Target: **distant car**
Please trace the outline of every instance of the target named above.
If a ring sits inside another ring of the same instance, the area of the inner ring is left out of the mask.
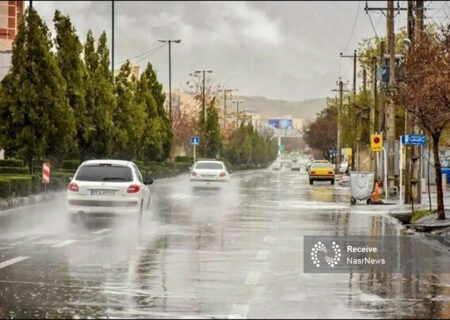
[[[143,208],[149,206],[151,192],[148,186],[154,182],[151,178],[144,179],[138,168],[133,162],[117,160],[90,160],[82,163],[77,170],[67,189],[67,206],[69,213],[73,215],[78,214],[109,213],[142,214]]]
[[[311,166],[309,170],[309,181],[311,185],[316,181],[330,181],[332,185],[334,184],[335,180],[335,171],[333,166],[331,163],[322,161],[320,162],[314,162]]]
[[[300,161],[297,160],[299,159],[293,159],[292,161],[291,170],[293,171],[295,170],[300,171]]]
[[[191,186],[196,187],[210,187],[219,188],[230,181],[230,174],[226,166],[222,161],[212,160],[202,160],[194,163],[191,169],[190,174],[190,180]]]
[[[282,163],[279,161],[277,161],[272,164],[272,169],[275,170],[280,170],[282,167]]]

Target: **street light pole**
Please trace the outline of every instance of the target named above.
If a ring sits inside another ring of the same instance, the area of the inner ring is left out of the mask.
[[[171,123],[172,121],[172,104],[171,85],[171,44],[172,42],[179,43],[182,41],[179,39],[176,40],[159,40],[159,41],[164,43],[168,43],[169,59],[169,119]]]

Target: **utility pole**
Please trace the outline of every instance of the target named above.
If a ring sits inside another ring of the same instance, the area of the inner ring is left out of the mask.
[[[410,178],[411,192],[411,198],[414,203],[421,203],[421,146],[411,146],[411,174]],[[415,27],[414,42],[420,42],[422,38],[422,34],[424,30],[424,0],[417,0],[415,9],[416,17]],[[421,133],[420,127],[416,121],[412,124],[413,133],[417,134]]]
[[[387,198],[389,198],[389,194],[388,189],[395,186],[395,150],[394,146],[395,142],[395,107],[393,99],[393,92],[395,85],[395,45],[394,22],[394,4],[392,0],[387,0],[387,39],[389,59],[389,68],[388,101],[386,113],[386,131],[388,146],[388,183],[385,190],[386,190]]]
[[[340,164],[341,158],[341,129],[340,127],[341,115],[343,104],[343,83],[341,79],[339,79],[339,101],[337,119],[337,147],[336,172],[337,174],[339,171]]]
[[[206,121],[205,101],[205,73],[208,72],[208,73],[212,73],[212,70],[197,70],[193,73],[199,74],[197,73],[202,73],[203,77],[202,84],[203,82],[202,89],[202,106],[203,120]]]
[[[115,16],[114,7],[114,0],[112,0],[112,38],[111,55],[111,66],[113,78],[113,82],[114,80],[114,14]]]
[[[356,89],[357,71],[356,73],[357,65],[357,52],[355,49],[353,55],[343,55],[342,51],[339,56],[342,58],[352,58],[353,60],[353,89],[352,91],[353,95],[353,99],[355,98],[356,94]],[[360,140],[360,124],[358,121],[357,128],[357,136],[356,141],[357,139],[356,147],[357,159],[361,158],[359,154],[360,150],[360,144],[359,146]],[[359,161],[357,161],[357,170],[359,170]],[[355,166],[355,165],[352,161],[352,166],[354,170]]]
[[[404,149],[405,155],[405,163],[404,182],[405,188],[403,188],[405,193],[404,201],[406,205],[407,204],[411,203],[412,199],[411,198],[411,188],[408,187],[411,186],[411,179],[410,181],[411,173],[411,147],[406,146],[402,149]],[[413,41],[414,35],[414,1],[409,0],[407,8],[407,36],[411,43],[408,49],[409,53],[410,51],[411,45]],[[405,134],[410,134],[412,131],[412,127],[411,120],[409,114],[407,110],[405,110]]]
[[[226,126],[227,112],[226,101],[227,97],[227,93],[230,93],[234,91],[238,91],[238,89],[223,89],[218,91],[224,91],[224,116],[223,127],[225,130]]]
[[[232,100],[232,103],[236,103],[236,125],[238,128],[240,124],[239,123],[240,118],[239,115],[239,105],[240,103],[244,103],[244,101],[242,100]]]
[[[377,59],[374,55],[372,58],[372,88],[373,102],[370,107],[370,129],[369,127],[370,134],[374,134],[375,132],[376,111],[377,107],[377,80],[376,76],[377,68]],[[370,154],[370,171],[372,172],[376,172],[376,168],[375,153],[371,151]]]
[[[175,40],[159,40],[159,42],[168,43],[169,59],[169,102],[169,119],[171,123],[172,121],[172,104],[171,85],[171,46],[172,42],[176,43],[180,43],[182,41],[179,39]]]

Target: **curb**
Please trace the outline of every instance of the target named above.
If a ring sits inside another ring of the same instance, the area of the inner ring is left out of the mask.
[[[8,199],[0,199],[0,214],[11,209],[37,204],[49,201],[55,198],[55,196],[58,192],[52,191],[47,193],[37,194],[32,195],[25,197],[19,197]]]

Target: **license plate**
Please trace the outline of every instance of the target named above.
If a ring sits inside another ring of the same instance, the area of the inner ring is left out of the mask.
[[[91,197],[92,196],[113,196],[115,195],[115,191],[111,190],[90,190]]]
[[[202,178],[211,178],[215,177],[215,175],[202,175]]]

